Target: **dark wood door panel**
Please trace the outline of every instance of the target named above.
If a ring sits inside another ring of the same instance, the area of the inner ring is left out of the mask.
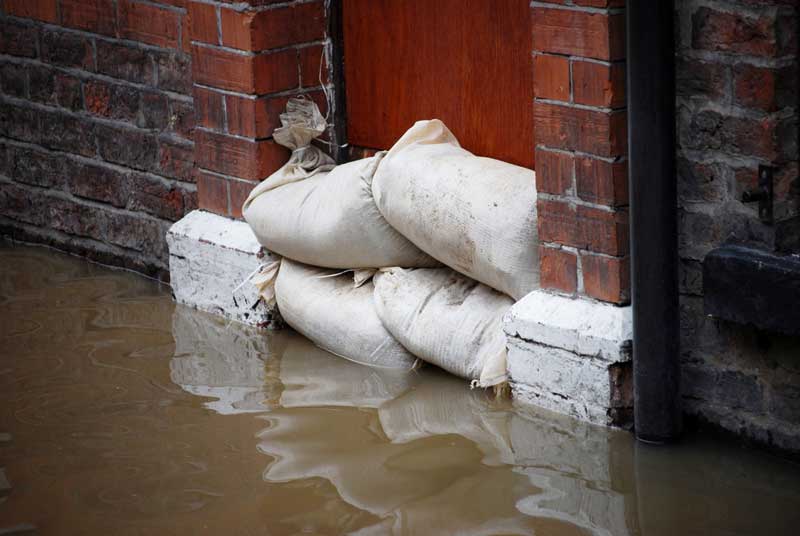
[[[525,0],[344,0],[343,32],[348,138],[351,145],[375,148],[389,148],[417,119],[441,118],[459,139],[463,146],[473,152],[532,168],[534,163],[532,39],[529,2]]]

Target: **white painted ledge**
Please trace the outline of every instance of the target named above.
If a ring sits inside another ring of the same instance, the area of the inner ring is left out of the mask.
[[[504,329],[508,338],[508,369],[513,393],[518,402],[530,404],[596,424],[613,424],[618,412],[614,401],[617,387],[613,381],[610,366],[631,361],[632,322],[631,307],[620,307],[583,298],[570,298],[539,290],[528,295],[514,305],[504,319]]]
[[[259,299],[255,285],[248,283],[243,284],[234,295],[233,291],[262,263],[271,261],[272,255],[262,249],[247,223],[230,219],[207,212],[197,210],[188,214],[170,228],[166,236],[170,254],[170,268],[171,284],[177,302],[248,324],[265,326],[271,324],[275,316],[275,311],[267,307]]]
[[[504,320],[504,329],[509,337],[514,337],[565,350],[569,352],[612,362],[626,361],[630,359],[630,352],[620,353],[620,345],[626,341],[631,341],[633,336],[631,307],[622,307],[581,298],[569,298],[539,290],[530,293],[512,307]]]

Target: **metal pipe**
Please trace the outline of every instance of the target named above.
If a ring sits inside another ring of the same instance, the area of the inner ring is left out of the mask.
[[[674,2],[670,0],[649,1],[629,0],[627,4],[627,100],[629,151],[631,271],[633,322],[634,419],[637,440],[659,443],[670,442],[679,438],[682,429],[679,386],[679,341],[677,227],[675,151],[675,85]]]

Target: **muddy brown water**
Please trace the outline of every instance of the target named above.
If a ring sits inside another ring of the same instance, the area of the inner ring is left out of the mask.
[[[214,534],[237,535],[341,534],[734,535],[800,534],[800,468],[767,455],[703,437],[689,437],[680,446],[656,448],[636,444],[630,435],[493,400],[459,380],[429,367],[413,374],[388,373],[356,365],[319,350],[297,334],[253,329],[173,304],[168,288],[126,272],[107,269],[44,249],[3,245],[0,254],[0,534]]]

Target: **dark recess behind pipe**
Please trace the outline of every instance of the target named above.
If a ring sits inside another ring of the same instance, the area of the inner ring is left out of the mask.
[[[634,401],[635,434],[638,439],[650,442],[669,442],[678,438],[682,428],[679,389],[679,334],[677,256],[677,224],[675,160],[675,104],[674,1],[629,0],[627,4],[627,74],[629,157],[631,261],[632,274]]]

